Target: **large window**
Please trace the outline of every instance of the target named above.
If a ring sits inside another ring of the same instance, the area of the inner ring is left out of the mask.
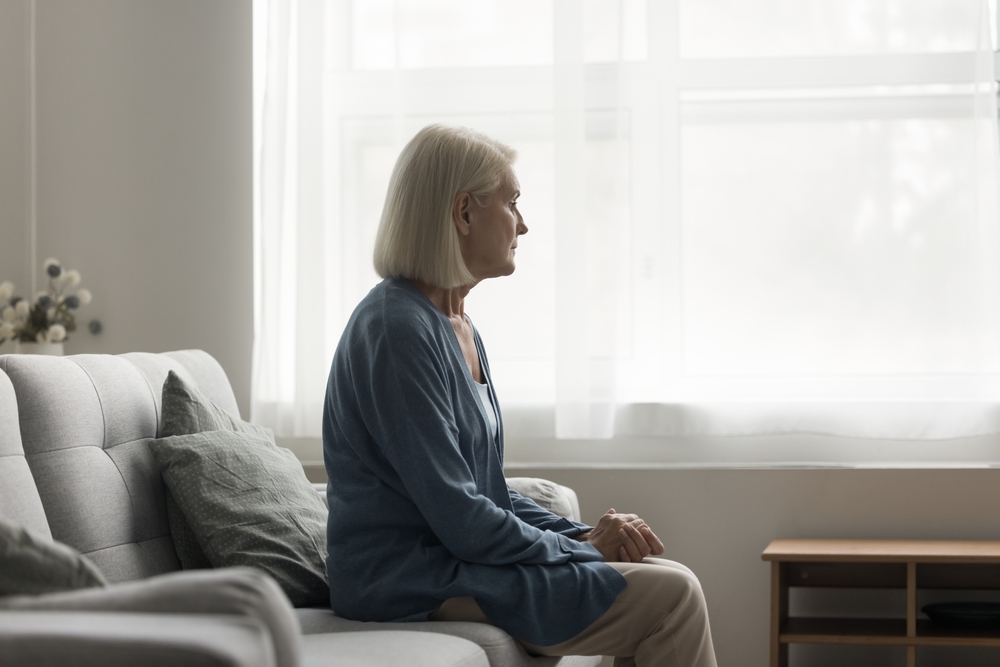
[[[468,125],[517,147],[522,211],[530,230],[519,246],[517,273],[474,288],[466,307],[486,342],[509,434],[586,438],[631,434],[815,432],[876,437],[953,437],[1000,430],[1000,216],[997,209],[998,155],[991,5],[977,0],[388,0],[257,0],[257,307],[253,417],[284,435],[317,435],[329,361],[352,309],[376,281],[370,253],[388,177],[398,150],[420,127],[432,122]]]

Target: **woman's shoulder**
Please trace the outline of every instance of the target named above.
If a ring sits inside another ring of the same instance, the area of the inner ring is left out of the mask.
[[[439,369],[453,362],[454,351],[449,336],[454,337],[447,320],[419,290],[398,280],[386,279],[370,291],[355,310],[338,346],[334,362],[360,367],[380,364],[390,359],[397,372],[425,372],[428,366]]]
[[[420,291],[403,278],[387,278],[374,287],[358,306],[352,319],[355,326],[363,329],[366,336],[383,334],[390,337],[403,336],[415,336],[435,338],[441,335],[443,316]]]

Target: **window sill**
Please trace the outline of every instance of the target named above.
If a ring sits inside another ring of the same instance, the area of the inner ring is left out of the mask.
[[[670,469],[859,469],[971,469],[1000,467],[1000,433],[948,440],[897,440],[852,438],[803,434],[758,436],[704,436],[638,437],[620,436],[607,440],[558,440],[553,437],[506,437],[505,468],[512,470],[531,468]],[[322,442],[320,438],[277,438],[277,444],[292,450],[306,468],[323,469]]]

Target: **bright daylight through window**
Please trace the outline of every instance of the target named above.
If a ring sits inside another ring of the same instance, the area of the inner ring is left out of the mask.
[[[256,307],[253,419],[287,436],[317,436],[329,362],[351,310],[378,280],[371,266],[372,246],[390,171],[398,152],[420,127],[432,122],[470,126],[517,148],[522,212],[531,231],[518,245],[518,271],[510,278],[477,286],[466,307],[486,343],[508,434],[585,438],[643,435],[809,432],[862,437],[945,438],[1000,431],[1000,244],[994,4],[978,0],[433,0],[257,0],[255,7]]]

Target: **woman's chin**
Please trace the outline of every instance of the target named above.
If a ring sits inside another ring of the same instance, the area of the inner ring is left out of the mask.
[[[479,283],[486,279],[509,276],[514,272],[516,267],[513,261],[510,261],[507,265],[482,272],[483,273],[474,272],[474,276]]]

